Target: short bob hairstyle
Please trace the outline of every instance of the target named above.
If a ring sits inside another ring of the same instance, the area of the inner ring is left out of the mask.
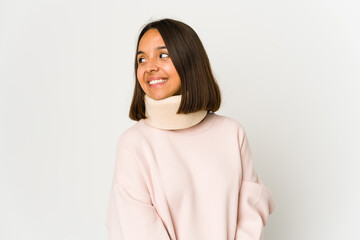
[[[195,112],[201,110],[205,110],[215,112],[220,108],[221,100],[221,95],[219,87],[213,75],[208,57],[200,39],[197,34],[191,27],[184,23],[171,19],[162,19],[148,23],[141,31],[137,41],[136,53],[137,53],[140,41],[143,35],[150,29],[157,29],[162,37],[174,66],[178,73],[181,81],[181,102],[177,114],[181,113],[185,114]],[[145,93],[142,89],[138,81],[137,75],[138,65],[136,54],[135,55],[135,85],[133,97],[129,113],[130,119],[137,121],[146,118],[144,97]]]

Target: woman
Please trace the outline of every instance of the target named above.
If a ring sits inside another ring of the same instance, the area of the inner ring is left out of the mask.
[[[242,125],[235,120],[213,113],[219,109],[221,100],[220,91],[213,75],[207,55],[199,38],[193,29],[184,23],[170,19],[163,19],[146,24],[138,38],[135,62],[135,88],[129,115],[131,119],[139,121],[123,133],[118,141],[116,163],[108,210],[107,224],[111,240],[234,240],[254,240],[262,239],[264,225],[274,208],[273,198],[270,193],[264,186],[253,169],[252,157],[247,138]]]

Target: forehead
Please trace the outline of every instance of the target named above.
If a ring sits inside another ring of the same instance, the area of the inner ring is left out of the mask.
[[[139,43],[139,47],[138,50],[141,51],[147,51],[155,49],[161,46],[165,46],[165,44],[158,30],[156,29],[150,29],[143,35]]]

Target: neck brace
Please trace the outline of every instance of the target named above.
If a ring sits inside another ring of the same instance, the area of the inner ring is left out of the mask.
[[[188,128],[193,126],[200,122],[205,118],[207,114],[207,110],[200,110],[196,112],[185,114],[176,114],[181,102],[181,95],[176,95],[168,97],[164,99],[159,100],[155,100],[144,94],[145,107],[145,114],[147,118],[143,120],[151,126],[161,129],[170,130],[175,130]]]

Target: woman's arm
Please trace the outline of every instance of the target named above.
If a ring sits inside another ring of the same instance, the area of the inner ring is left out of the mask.
[[[152,204],[150,196],[147,189],[145,181],[135,158],[130,150],[118,143],[116,159],[115,170],[111,191],[106,223],[109,233],[109,240],[137,240],[141,239],[154,240],[170,240],[169,236],[156,210]]]
[[[237,226],[235,240],[258,240],[263,239],[263,230],[269,216],[273,211],[275,207],[274,201],[272,196],[268,189],[266,189],[255,172],[253,166],[252,155],[246,134],[242,127],[241,127],[238,134],[239,140],[239,144],[242,167],[242,181],[239,196]]]

